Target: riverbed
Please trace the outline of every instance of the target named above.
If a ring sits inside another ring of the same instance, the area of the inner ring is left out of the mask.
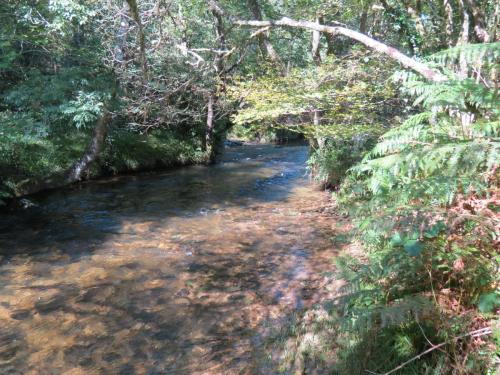
[[[324,286],[337,250],[332,239],[334,223],[331,216],[323,210],[328,201],[328,193],[319,191],[309,180],[306,168],[307,146],[244,145],[229,148],[218,165],[189,167],[160,173],[126,176],[83,184],[30,198],[35,205],[24,210],[0,214],[0,374],[277,374],[275,353],[267,349],[266,340],[296,313],[321,301],[328,293]]]

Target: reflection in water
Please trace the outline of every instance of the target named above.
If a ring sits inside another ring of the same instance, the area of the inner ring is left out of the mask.
[[[261,346],[269,326],[277,325],[296,309],[310,306],[324,293],[322,272],[329,269],[334,250],[330,241],[331,221],[327,216],[311,208],[322,204],[327,197],[310,187],[305,174],[306,146],[276,147],[268,145],[238,147],[227,152],[222,163],[211,167],[191,167],[160,174],[125,177],[85,184],[70,191],[64,190],[38,197],[38,207],[16,214],[2,214],[0,221],[0,374],[275,374],[270,356]]]

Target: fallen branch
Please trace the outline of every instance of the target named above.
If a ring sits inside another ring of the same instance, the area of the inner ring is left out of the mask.
[[[462,339],[466,337],[478,337],[488,335],[492,333],[491,327],[487,327],[481,329],[475,330],[459,336],[455,337],[452,339],[437,345],[433,345],[428,349],[414,357],[396,367],[389,371],[381,374],[367,370],[365,372],[375,375],[389,375],[401,369],[414,361],[431,352],[444,346]]]

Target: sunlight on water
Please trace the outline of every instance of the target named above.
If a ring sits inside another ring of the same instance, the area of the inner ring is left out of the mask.
[[[266,352],[262,344],[270,328],[276,329],[294,310],[310,306],[325,293],[322,272],[331,269],[330,260],[335,253],[330,237],[332,225],[330,217],[313,208],[322,206],[327,197],[309,185],[305,168],[307,148],[303,146],[281,147],[268,145],[236,147],[228,151],[220,164],[210,167],[192,167],[159,174],[128,177],[89,183],[73,189],[46,194],[36,199],[38,206],[16,214],[3,214],[0,220],[0,374],[273,374],[271,353]]]

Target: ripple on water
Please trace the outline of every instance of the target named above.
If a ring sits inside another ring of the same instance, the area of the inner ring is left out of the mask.
[[[0,373],[117,374],[206,374],[275,373],[267,359],[266,338],[299,309],[313,304],[324,291],[318,275],[330,268],[327,258],[336,252],[327,234],[331,229],[331,218],[321,213],[303,214],[303,210],[322,203],[326,196],[314,190],[304,176],[307,147],[279,147],[259,145],[239,147],[225,156],[225,162],[216,166],[187,168],[154,175],[132,176],[83,185],[77,190],[63,190],[40,196],[32,215],[21,213],[0,217],[0,247],[5,257],[0,264]],[[320,253],[322,261],[315,260]]]

